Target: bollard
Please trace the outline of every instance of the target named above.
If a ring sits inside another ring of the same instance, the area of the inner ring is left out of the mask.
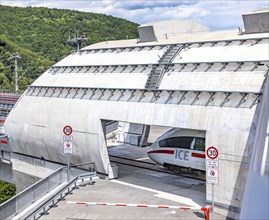
[[[204,207],[200,209],[204,212],[205,218],[205,220],[210,220],[210,212],[211,208],[209,207]]]

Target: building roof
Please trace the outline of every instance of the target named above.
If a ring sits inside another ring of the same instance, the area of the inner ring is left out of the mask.
[[[240,35],[238,30],[228,30],[224,31],[209,32],[189,33],[183,33],[172,36],[170,36],[166,39],[161,39],[157,41],[149,42],[139,42],[139,39],[120,40],[106,41],[87,46],[87,47],[82,48],[82,50],[102,48],[117,48],[132,47],[143,46],[156,45],[179,44],[196,42],[213,41],[221,41],[237,39],[239,40],[242,39],[250,38],[265,37],[269,37],[269,33],[262,33],[247,35]]]

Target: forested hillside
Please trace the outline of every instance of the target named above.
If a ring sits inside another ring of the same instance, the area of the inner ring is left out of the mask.
[[[26,7],[28,8],[13,7],[0,5],[0,42],[6,43],[6,46],[0,46],[0,89],[14,89],[14,59],[9,59],[18,52],[22,58],[18,60],[18,71],[21,76],[19,83],[20,90],[23,91],[27,86],[50,66],[72,52],[75,48],[65,43],[70,36],[72,39],[78,30],[80,34],[85,33],[87,39],[82,46],[84,46],[106,40],[113,40],[131,38],[137,38],[137,24],[118,18],[101,14],[90,13],[67,10],[42,8],[38,8]]]

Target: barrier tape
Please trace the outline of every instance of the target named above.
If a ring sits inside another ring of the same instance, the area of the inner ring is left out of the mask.
[[[185,211],[192,210],[200,210],[204,212],[206,220],[209,220],[209,214],[211,210],[211,207],[196,207],[178,206],[160,205],[154,205],[140,204],[136,204],[118,203],[111,203],[93,202],[82,202],[68,201],[65,203],[69,204],[86,205],[92,205],[109,206],[128,207],[148,208],[152,208],[169,209],[177,209]]]

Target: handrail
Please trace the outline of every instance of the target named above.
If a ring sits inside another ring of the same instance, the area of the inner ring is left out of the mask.
[[[64,177],[66,166],[62,166],[51,174],[32,185],[8,200],[1,204],[0,205],[0,219],[9,219],[15,216],[20,212],[25,211],[26,207],[39,200],[41,196],[50,192],[57,186],[65,182],[66,182]],[[85,171],[89,172],[89,170],[96,175],[95,168],[95,162],[87,163],[82,164],[72,165],[71,170],[75,174],[73,175],[74,179],[70,182],[77,179],[80,173]],[[87,165],[92,164],[93,166],[88,169],[81,169],[77,167]],[[67,189],[65,188],[56,192],[57,195],[61,194],[62,190]],[[70,181],[66,186],[67,188]],[[52,181],[52,185],[51,182],[49,182]],[[48,199],[45,200],[48,201]]]
[[[88,163],[83,163],[70,165],[70,167],[77,167],[85,165],[90,165],[91,163],[94,167],[95,163],[93,162],[86,162]],[[94,168],[95,170],[95,167]]]
[[[156,62],[157,63],[133,64],[128,63],[124,64],[119,64],[95,65],[79,65],[61,66],[52,66],[47,70],[51,70],[59,68],[77,68],[100,67],[112,67],[135,66],[158,66],[165,65],[169,66],[180,65],[194,64],[192,65],[201,64],[209,64],[228,63],[259,63],[268,62],[268,60],[224,60],[220,61],[209,61],[191,62],[180,62],[176,63],[164,62],[160,63]]]
[[[184,45],[180,47],[177,49],[177,50],[170,59],[169,62],[171,63],[175,58],[182,50],[183,49],[187,47]]]
[[[0,210],[3,209],[11,204],[13,204],[13,210],[9,210],[10,213],[7,219],[11,218],[11,217],[16,215],[22,209],[30,203],[31,204],[36,201],[36,199],[41,195],[36,195],[34,190],[44,183],[46,183],[50,178],[51,177],[58,173],[61,173],[65,167],[61,167],[51,174],[35,183],[21,192],[16,195],[8,200],[1,204],[0,205]],[[23,208],[19,207],[18,208],[19,198],[22,197],[27,194],[32,192],[34,191],[34,194],[32,200],[27,202],[27,204],[23,204],[22,207]],[[47,189],[47,192],[50,192],[50,189]],[[62,182],[62,178],[60,178],[60,182]],[[40,193],[43,194],[44,192]],[[2,210],[1,213],[3,214]],[[58,184],[60,184],[59,182]],[[0,217],[2,217],[1,215]]]
[[[59,172],[59,171],[65,167],[64,165],[63,167],[62,167],[58,169],[54,172],[48,176],[42,179],[30,186],[19,193],[17,194],[13,197],[1,204],[0,207],[4,204],[11,200],[15,199],[26,192],[27,191],[32,188],[39,184],[49,177],[55,173]]]
[[[246,93],[261,94],[261,91],[242,91],[226,90],[228,91],[220,90],[191,90],[183,89],[185,90],[173,89],[154,89],[136,88],[111,88],[93,87],[78,87],[72,86],[74,87],[66,86],[54,86],[32,85],[27,88],[31,89],[40,88],[40,89],[45,88],[52,89],[56,88],[57,89],[81,89],[100,90],[126,90],[130,91],[133,90],[140,91],[153,92],[166,91],[168,92],[173,91],[177,91],[182,92],[180,91],[189,92],[198,92],[203,93],[201,92],[210,93],[214,92],[217,93],[228,93],[226,92],[233,93],[240,93],[244,94]]]
[[[11,164],[12,163],[11,160],[0,156],[0,162],[5,160],[6,161],[10,163]]]
[[[79,175],[75,177],[63,187],[58,191],[56,192],[44,201],[29,212],[21,218],[24,220],[31,218],[33,215],[35,220],[36,219],[35,216],[37,213],[43,209],[43,213],[47,212],[46,211],[46,206],[50,204],[52,201],[52,205],[55,205],[55,201],[54,201],[60,194],[60,198],[58,201],[62,199],[63,197],[62,195],[67,188],[68,193],[66,194],[70,193],[70,187],[71,189],[72,190],[76,188],[76,182],[79,178]],[[96,173],[97,172],[92,172],[95,177]],[[71,187],[74,183],[74,187],[71,188]]]
[[[162,44],[154,43],[156,44],[151,44],[137,45],[137,44],[133,46],[112,47],[94,48],[83,49],[83,48],[80,50],[75,52],[80,52],[93,51],[100,50],[119,49],[135,48],[150,47],[164,46],[177,45],[187,45],[196,44],[215,43],[219,43],[236,41],[240,41],[255,40],[260,40],[269,39],[268,37],[256,37],[250,38],[244,37],[246,38],[241,37],[243,38],[222,39],[220,40],[216,40],[198,41],[190,41],[174,43],[170,43],[165,42]],[[242,34],[241,36],[243,36]]]
[[[166,71],[166,67],[164,67],[162,68],[156,83],[155,86],[155,88],[158,88],[161,82]]]
[[[69,187],[79,178],[77,177],[76,177],[72,179],[68,184],[63,187],[60,191],[56,192],[47,199],[40,204],[36,207],[33,209],[28,213],[21,218],[23,219],[27,219],[33,216],[34,215],[38,214],[36,213],[38,212],[44,208],[45,208],[52,200],[54,205],[54,199],[56,199],[56,198],[60,193],[61,195],[68,187],[68,193],[69,191]],[[62,199],[62,194],[61,196]],[[35,217],[34,218],[35,220]]]

